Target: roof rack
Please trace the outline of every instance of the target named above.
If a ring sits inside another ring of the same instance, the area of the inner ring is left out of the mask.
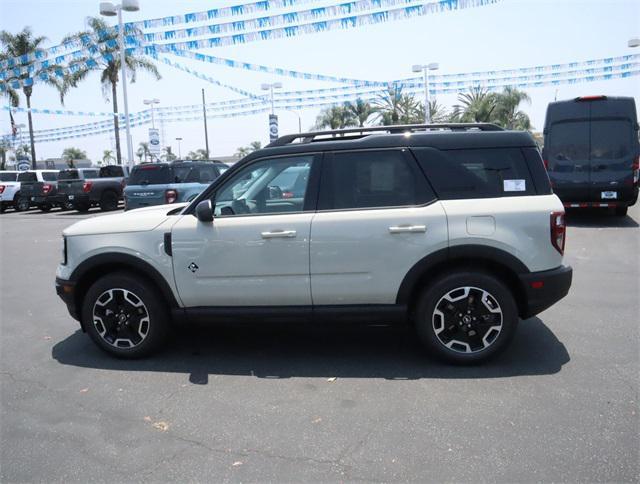
[[[342,139],[347,140],[351,140],[361,138],[371,134],[382,133],[392,134],[409,133],[419,131],[444,130],[457,131],[479,130],[482,131],[504,131],[500,126],[490,123],[437,123],[435,124],[422,124],[400,125],[382,126],[351,128],[284,135],[270,143],[265,147],[273,147],[282,146],[293,143],[295,140],[300,139],[300,143],[308,143],[316,141],[334,141]]]

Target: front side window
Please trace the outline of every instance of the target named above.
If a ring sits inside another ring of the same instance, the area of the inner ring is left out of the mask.
[[[297,156],[267,159],[256,162],[239,171],[222,185],[217,191],[214,201],[215,207],[215,215],[219,217],[231,216],[299,212],[304,211],[304,203],[308,188],[308,176],[303,180],[302,186],[298,186],[294,195],[291,191],[287,196],[282,187],[278,185],[279,180],[288,179],[290,172],[310,172],[313,163],[314,155]]]
[[[98,178],[99,176],[99,174],[97,170],[85,170],[83,173],[84,178],[87,179]]]
[[[319,208],[325,210],[334,210],[421,205],[433,199],[433,194],[416,168],[411,166],[405,154],[399,150],[371,150],[373,151],[335,152],[331,158],[325,161],[322,175]]]

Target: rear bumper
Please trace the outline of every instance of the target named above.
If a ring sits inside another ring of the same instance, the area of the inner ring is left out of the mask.
[[[66,280],[56,277],[55,284],[56,292],[65,304],[70,315],[76,320],[80,321],[79,313],[79,309],[77,306],[75,295],[75,283],[71,281]]]
[[[524,319],[531,317],[545,310],[567,295],[571,286],[572,280],[572,268],[569,266],[562,266],[548,271],[535,272],[519,275],[525,298],[520,317]]]

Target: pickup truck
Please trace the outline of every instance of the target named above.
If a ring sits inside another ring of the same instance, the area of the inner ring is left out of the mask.
[[[31,170],[19,173],[17,179],[20,183],[20,193],[17,201],[16,210],[21,211],[28,210],[30,207],[35,205],[43,211],[49,211],[53,206],[51,203],[44,200],[44,196],[54,189],[58,176],[58,170]]]
[[[72,204],[74,209],[80,212],[86,212],[93,206],[98,205],[102,211],[109,211],[116,210],[122,197],[126,174],[125,168],[118,165],[108,165],[100,168],[84,169],[83,168],[62,170],[59,177],[58,188],[58,193],[64,196],[68,202]]]
[[[20,182],[17,181],[18,171],[0,171],[0,213],[4,212],[9,207],[16,208],[20,190]]]

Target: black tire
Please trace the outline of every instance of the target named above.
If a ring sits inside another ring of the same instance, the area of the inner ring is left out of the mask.
[[[127,272],[116,272],[102,277],[91,286],[84,298],[82,306],[82,321],[89,335],[102,350],[116,357],[129,359],[145,357],[157,351],[165,344],[169,331],[169,312],[159,291],[151,284],[142,278]]]
[[[16,198],[14,200],[14,210],[18,212],[21,212],[29,210],[30,206],[30,202],[28,198],[26,197],[22,197],[16,194]]]
[[[4,213],[6,209],[6,206],[4,202],[0,202],[0,213]]]
[[[440,277],[427,287],[420,296],[415,313],[415,325],[419,336],[426,348],[438,358],[454,364],[473,364],[482,363],[502,351],[513,337],[518,323],[518,311],[513,295],[501,281],[493,276],[482,272],[468,271],[460,271]],[[482,304],[476,304],[479,298]]]
[[[624,217],[626,216],[628,211],[628,207],[626,206],[619,206],[615,208],[615,215],[617,216]]]
[[[39,210],[43,212],[48,212],[52,209],[52,205],[50,204],[40,204],[42,205],[38,205]]]
[[[84,213],[88,212],[91,206],[90,203],[86,202],[78,202],[80,203],[75,203],[74,202],[73,207],[76,211]]]
[[[74,208],[73,202],[67,201],[65,202],[64,202],[60,205],[60,209],[63,211],[73,210]]]
[[[106,190],[102,195],[99,203],[101,211],[112,211],[118,209],[118,194],[110,190]]]

